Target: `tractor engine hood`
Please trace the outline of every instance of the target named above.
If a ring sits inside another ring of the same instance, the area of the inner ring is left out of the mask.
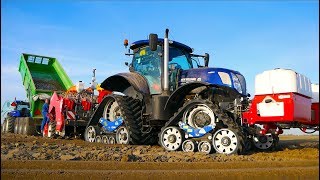
[[[195,69],[191,69],[182,71],[179,82],[179,86],[180,86],[189,82],[199,81],[208,83],[210,84],[224,86],[229,87],[234,89],[238,92],[243,95],[246,95],[246,83],[245,79],[243,75],[237,71],[232,70],[223,68],[199,68]]]

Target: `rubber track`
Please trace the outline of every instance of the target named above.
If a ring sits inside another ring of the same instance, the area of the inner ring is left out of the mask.
[[[116,100],[118,104],[123,118],[126,126],[128,130],[130,138],[129,140],[129,144],[140,145],[138,144],[143,144],[143,136],[141,131],[142,127],[142,124],[141,117],[139,117],[141,112],[141,108],[140,101],[127,96],[113,95],[114,99]]]
[[[157,129],[152,128],[151,132],[147,133],[143,133],[143,129],[142,112],[142,105],[140,100],[136,99],[130,98],[130,102],[129,104],[132,111],[132,114],[134,118],[140,129],[139,130],[141,133],[141,140],[139,144],[148,145],[153,145],[157,143],[157,135],[159,131],[155,130]],[[128,96],[127,98],[129,98]]]
[[[220,109],[218,105],[214,104],[209,101],[207,101],[207,103],[211,103],[213,105],[213,109],[212,109],[214,113],[222,123],[225,129],[226,128],[231,129],[232,131],[238,135],[239,141],[239,145],[237,153],[240,154],[244,154],[246,149],[245,148],[245,139],[246,141],[245,135],[241,127],[234,121],[233,121],[231,117],[230,117]]]
[[[212,103],[211,101],[207,100],[202,100],[196,99],[197,102],[200,102],[196,104],[204,104],[208,106],[213,112],[220,121],[220,127],[218,123],[217,125],[219,128],[227,128],[232,130],[232,131],[238,135],[239,141],[239,145],[237,153],[240,154],[244,154],[245,150],[245,136],[243,132],[241,127],[234,122],[231,117],[230,117],[224,112],[220,109],[218,105]],[[167,127],[168,127],[171,122],[172,124],[173,119],[177,118],[177,119],[181,120],[181,119],[183,112],[182,112],[188,104],[190,104],[193,100],[186,102],[182,107],[181,106],[178,110],[169,120],[165,125],[166,126],[162,127],[160,132],[158,135],[159,140],[158,142],[160,146],[162,143],[160,141],[161,132]]]

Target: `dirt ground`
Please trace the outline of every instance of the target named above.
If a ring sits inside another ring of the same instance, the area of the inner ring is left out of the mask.
[[[108,145],[97,143],[90,143],[82,140],[64,139],[51,139],[33,136],[28,136],[12,134],[1,134],[1,179],[59,179],[57,178],[69,179],[154,179],[253,179],[319,179],[319,136],[280,136],[279,148],[272,152],[262,152],[252,151],[245,155],[231,155],[231,156],[216,154],[207,155],[201,153],[167,152],[159,146],[138,146]]]

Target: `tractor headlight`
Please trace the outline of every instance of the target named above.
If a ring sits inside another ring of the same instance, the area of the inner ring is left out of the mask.
[[[233,73],[231,73],[233,84],[235,89],[241,94],[242,94],[242,89],[240,81],[238,77]]]

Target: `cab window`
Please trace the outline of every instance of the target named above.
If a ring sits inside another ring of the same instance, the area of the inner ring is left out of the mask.
[[[148,83],[151,95],[152,94],[160,94],[161,92],[161,59],[159,55],[159,52],[161,52],[161,46],[158,46],[157,50],[152,52],[148,46],[141,48],[134,53],[134,55],[132,63],[134,70],[145,77]]]
[[[185,70],[189,69],[193,67],[189,57],[188,58],[188,54],[184,51],[180,49],[178,49],[174,47],[170,47],[169,58],[169,67],[170,65],[179,66],[176,68],[180,68],[184,70]]]

